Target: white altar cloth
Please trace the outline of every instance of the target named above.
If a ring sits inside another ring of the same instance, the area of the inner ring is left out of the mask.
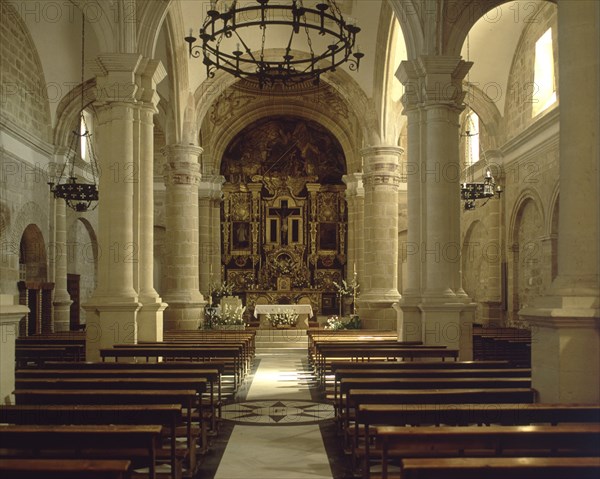
[[[292,311],[298,314],[305,314],[309,316],[309,317],[313,317],[313,312],[311,304],[280,304],[278,305],[255,305],[254,312],[254,317],[258,317],[259,314],[267,314],[280,313],[288,311]]]

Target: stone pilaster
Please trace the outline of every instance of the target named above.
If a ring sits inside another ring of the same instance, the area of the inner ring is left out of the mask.
[[[165,179],[166,187],[166,206],[167,263],[165,299],[169,305],[165,313],[165,330],[197,329],[201,325],[205,301],[199,289],[198,250],[198,185],[200,178],[198,158],[202,151],[201,147],[190,145],[172,145],[165,147],[166,165]]]
[[[135,343],[137,339],[137,315],[140,305],[134,285],[134,270],[138,261],[138,250],[134,235],[134,183],[138,180],[134,158],[134,115],[137,88],[136,79],[142,58],[139,54],[103,54],[97,58],[94,68],[96,74],[97,94],[95,105],[98,120],[96,130],[96,146],[101,174],[99,180],[98,229],[98,266],[97,287],[89,301],[83,306],[86,310],[86,359],[93,361],[99,359],[99,349],[109,347],[117,343]]]
[[[570,2],[561,0],[558,4],[559,79],[560,115],[568,120],[561,123],[559,141],[559,178],[560,186],[557,263],[558,273],[547,294],[535,302],[534,306],[520,311],[518,316],[528,321],[532,328],[532,386],[538,391],[540,402],[562,402],[600,403],[600,284],[598,236],[600,217],[598,170],[600,165],[598,140],[600,100],[598,70],[600,53],[598,44],[597,23],[600,13],[600,3],[592,1]]]
[[[0,359],[2,366],[2,373],[0,377],[0,402],[3,404],[14,404],[14,398],[11,397],[15,388],[15,347],[16,339],[19,334],[19,321],[29,313],[29,308],[23,305],[14,304],[14,296],[7,294],[0,294],[0,334],[2,345],[0,348]]]
[[[137,267],[137,285],[141,307],[137,316],[138,336],[139,341],[162,341],[163,335],[163,312],[167,306],[162,300],[154,287],[154,182],[153,174],[154,150],[154,115],[158,112],[157,105],[159,99],[156,90],[157,84],[166,76],[166,72],[159,60],[144,61],[142,74],[138,78],[140,96],[138,98],[138,119],[136,131],[137,146],[135,158],[140,181],[135,184],[135,212],[134,219],[137,223],[138,262]]]
[[[413,61],[402,62],[398,75],[406,90],[403,101],[408,119],[408,144],[410,153],[407,164],[408,202],[408,243],[406,247],[408,266],[408,278],[401,306],[405,314],[406,325],[404,339],[418,339],[407,334],[408,329],[415,333],[418,328],[425,343],[460,348],[461,359],[469,359],[471,355],[471,325],[475,305],[470,303],[461,287],[460,201],[459,115],[463,107],[462,81],[471,65],[457,57],[422,56]]]
[[[399,300],[397,271],[398,257],[398,193],[400,182],[400,156],[403,150],[396,146],[376,146],[362,150],[364,169],[364,275],[361,280],[361,293],[358,302],[363,325],[368,329],[396,329],[396,313],[391,306]]]

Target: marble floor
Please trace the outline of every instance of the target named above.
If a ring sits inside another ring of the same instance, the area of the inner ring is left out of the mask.
[[[257,354],[254,369],[233,400],[223,408],[223,426],[213,452],[201,468],[199,477],[206,479],[341,479],[345,478],[346,461],[338,438],[335,433],[332,406],[321,400],[311,373],[307,368],[306,351],[290,351],[276,354]]]

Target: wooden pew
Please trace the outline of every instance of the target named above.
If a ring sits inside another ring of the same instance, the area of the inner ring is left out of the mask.
[[[16,384],[21,389],[28,384],[20,380],[41,379],[84,379],[91,380],[111,378],[139,379],[144,379],[153,384],[164,379],[186,379],[190,381],[208,381],[209,388],[208,409],[207,419],[211,420],[211,431],[217,432],[217,419],[221,417],[222,398],[221,393],[221,368],[210,368],[197,365],[201,363],[181,363],[187,365],[195,365],[195,368],[179,369],[174,369],[170,367],[162,367],[162,363],[84,363],[88,367],[81,367],[80,363],[75,368],[65,369],[20,369],[15,372]]]
[[[26,390],[16,389],[14,393],[16,405],[96,405],[119,404],[140,405],[151,404],[180,404],[184,412],[185,431],[187,448],[190,460],[190,468],[194,470],[196,462],[195,446],[196,442],[192,432],[192,410],[196,402],[196,389],[177,390],[167,389],[141,389],[137,390],[129,389],[35,389]],[[202,431],[202,425],[198,424],[200,431]]]
[[[150,425],[159,424],[166,428],[166,433],[170,440],[169,457],[173,479],[181,478],[181,461],[186,458],[189,451],[184,451],[182,456],[176,445],[177,428],[182,422],[182,409],[180,404],[159,404],[129,405],[120,404],[102,405],[0,405],[0,423],[20,425],[107,425],[111,424],[126,425]],[[161,450],[160,447],[157,451],[157,457],[161,459]]]
[[[458,350],[451,350],[443,348],[417,347],[408,348],[401,346],[363,349],[328,347],[321,347],[316,371],[319,382],[324,386],[326,376],[329,371],[328,364],[334,359],[346,358],[346,360],[358,362],[371,361],[375,359],[394,360],[400,359],[404,360],[408,359],[412,362],[416,359],[434,359],[444,361],[449,358],[456,362],[458,358]]]
[[[100,355],[103,362],[110,358],[118,362],[120,358],[132,359],[135,358],[145,358],[148,363],[151,359],[157,363],[160,357],[165,361],[178,361],[183,360],[192,361],[197,360],[208,361],[214,359],[227,362],[231,361],[233,367],[234,383],[236,386],[240,384],[243,376],[244,367],[242,357],[242,350],[241,346],[232,346],[204,348],[201,349],[196,347],[147,347],[131,345],[131,347],[100,349]]]
[[[336,403],[334,403],[334,409],[343,414],[343,406],[347,394],[349,390],[371,389],[418,390],[464,389],[507,388],[514,389],[531,387],[531,378],[480,378],[476,377],[450,378],[439,377],[437,378],[378,378],[371,377],[367,378],[342,378],[339,385],[339,392]]]
[[[11,479],[122,479],[129,479],[131,462],[127,460],[98,460],[76,459],[29,459],[0,459],[0,477]]]
[[[82,457],[93,458],[99,456],[103,458],[125,458],[135,462],[141,460],[148,465],[150,479],[156,479],[156,452],[161,432],[161,426],[157,425],[130,426],[120,425],[84,425],[80,426],[68,425],[45,426],[35,425],[0,425],[0,437],[2,441],[0,455],[6,458],[12,458],[37,457],[45,451],[62,451],[64,456]]]
[[[492,458],[443,458],[427,459],[419,458],[402,460],[403,479],[556,479],[574,478],[581,479],[595,479],[600,476],[600,458],[596,457],[566,458],[558,457],[541,458],[537,457],[501,458],[496,457]]]
[[[554,426],[495,426],[417,427],[413,428],[390,426],[379,427],[376,436],[376,444],[381,448],[382,468],[381,479],[387,479],[389,456],[402,458],[425,457],[490,456],[534,457],[539,456],[565,456],[596,457],[600,456],[600,424],[565,424]]]
[[[524,368],[480,369],[419,369],[391,368],[387,369],[371,368],[354,369],[350,364],[347,368],[342,367],[335,370],[334,377],[334,388],[332,393],[326,392],[326,398],[338,402],[339,382],[344,379],[375,378],[395,378],[414,379],[419,378],[425,379],[429,378],[429,381],[434,381],[439,378],[449,379],[450,378],[531,378],[531,370]]]
[[[554,425],[566,423],[600,423],[600,404],[555,404],[541,403],[525,404],[521,403],[509,404],[492,403],[488,404],[429,404],[407,405],[361,404],[357,410],[354,430],[353,451],[356,460],[362,463],[363,471],[368,468],[372,451],[370,450],[371,440],[379,426],[455,426],[478,425],[519,425],[542,424]],[[361,448],[360,437],[364,438]]]
[[[399,405],[418,404],[444,404],[477,403],[483,404],[490,403],[533,403],[535,398],[535,391],[530,388],[508,388],[504,389],[492,388],[485,388],[481,389],[428,389],[419,390],[411,389],[407,390],[395,389],[351,389],[347,392],[342,419],[342,429],[347,434],[351,422],[354,418],[353,411],[357,410],[362,404],[395,404]]]

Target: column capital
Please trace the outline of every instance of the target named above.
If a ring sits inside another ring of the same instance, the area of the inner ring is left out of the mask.
[[[216,199],[220,199],[222,194],[222,187],[226,180],[224,176],[220,175],[208,175],[204,174],[206,175],[202,175],[201,179],[198,184],[198,193],[200,198],[213,200]]]
[[[168,145],[161,150],[166,158],[164,179],[166,185],[181,184],[198,184],[201,178],[200,167],[198,159],[203,150],[202,148],[194,145]]]
[[[363,173],[352,173],[354,174],[342,175],[342,181],[347,185],[346,194],[346,198],[357,197],[364,197]]]
[[[152,108],[154,113],[158,113],[157,106],[160,99],[157,90],[157,85],[166,77],[167,73],[165,68],[160,60],[150,59],[144,58],[141,62],[137,79],[138,88],[137,93],[137,100],[144,102],[145,106]]]
[[[362,149],[360,154],[363,156],[364,174],[362,179],[365,186],[374,185],[384,185],[399,188],[401,182],[400,167],[400,157],[404,150],[398,146],[389,146],[383,145],[381,146],[372,146]]]
[[[462,83],[473,63],[465,61],[459,56],[422,55],[414,60],[402,62],[396,73],[397,77],[405,87],[405,93],[401,99],[406,111],[431,104],[444,104],[462,109],[465,94],[462,87]]]
[[[138,54],[130,54],[121,53],[117,54],[103,54],[98,56],[92,66],[92,70],[96,76],[96,103],[103,104],[114,102],[135,102],[138,90],[138,86],[136,83],[136,74],[138,74],[143,57]]]

